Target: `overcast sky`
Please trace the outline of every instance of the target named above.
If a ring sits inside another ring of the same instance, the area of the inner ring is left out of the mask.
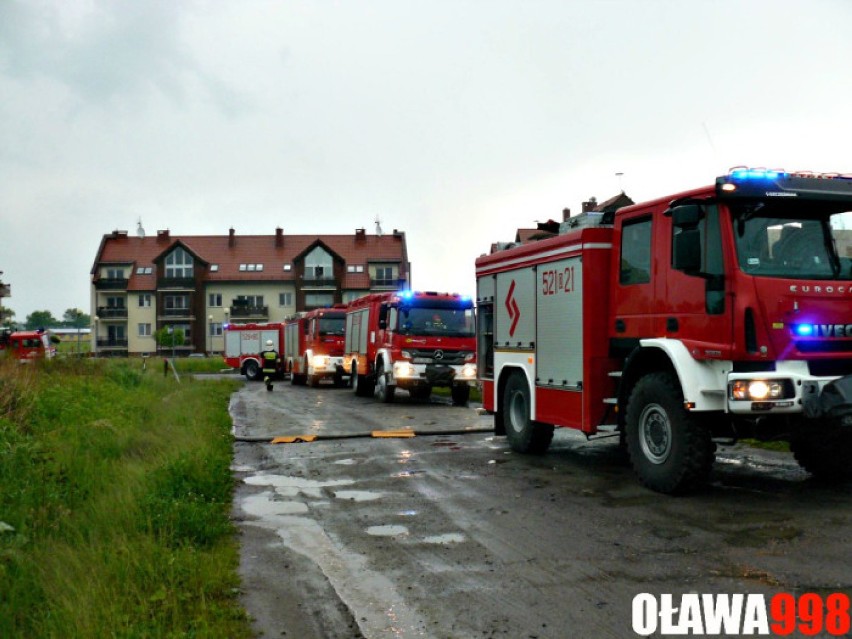
[[[494,241],[512,239],[516,229],[559,216],[591,196],[604,200],[623,189],[637,202],[709,183],[733,165],[852,172],[852,37],[851,0],[469,0],[306,1],[0,1],[0,279],[12,286],[12,297],[4,300],[21,322],[34,310],[50,309],[59,319],[68,307],[90,312],[90,272],[102,235],[118,228],[134,233],[139,219],[149,235],[167,227],[173,235],[273,233],[278,225],[291,234],[374,232],[376,216],[385,231],[406,231],[415,289],[474,292],[474,260]]]

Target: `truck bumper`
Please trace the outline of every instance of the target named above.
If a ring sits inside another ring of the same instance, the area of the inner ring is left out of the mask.
[[[389,383],[396,385],[402,388],[410,388],[420,386],[427,386],[437,387],[459,385],[475,385],[476,379],[476,365],[470,363],[462,365],[453,365],[413,364],[407,361],[398,361],[393,363],[392,372],[392,377]]]
[[[804,413],[806,403],[812,404],[821,395],[823,390],[845,378],[827,377],[815,377],[809,373],[806,362],[779,362],[776,371],[768,372],[730,373],[727,378],[727,409],[729,413],[742,416],[791,415]]]
[[[804,384],[802,403],[805,418],[825,421],[826,420],[836,425],[852,429],[852,375],[836,379],[826,384],[820,389],[817,383]]]

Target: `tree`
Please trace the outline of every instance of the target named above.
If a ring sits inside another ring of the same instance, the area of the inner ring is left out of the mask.
[[[63,315],[63,324],[68,327],[75,328],[81,328],[89,326],[91,323],[91,317],[83,312],[82,310],[75,308],[68,308]]]
[[[184,345],[184,340],[185,338],[183,329],[178,329],[170,330],[171,327],[164,327],[155,332],[155,338],[157,343],[161,348],[166,349]]]
[[[0,323],[3,327],[10,328],[14,327],[15,323],[13,319],[15,315],[15,310],[0,305]]]
[[[59,324],[58,320],[53,316],[51,311],[47,310],[35,311],[26,317],[25,328],[28,330],[34,330],[40,328],[45,328],[45,329],[56,326]]]

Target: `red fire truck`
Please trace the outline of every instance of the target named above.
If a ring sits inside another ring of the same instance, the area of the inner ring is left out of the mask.
[[[226,325],[224,329],[225,347],[224,360],[227,365],[240,371],[249,380],[260,380],[262,376],[261,352],[266,349],[266,341],[271,340],[274,348],[280,355],[280,348],[284,341],[283,337],[284,323],[274,323],[260,323],[232,324]]]
[[[371,294],[350,303],[346,315],[346,334],[344,367],[358,396],[375,396],[383,402],[393,402],[396,387],[407,389],[413,398],[428,399],[434,386],[450,387],[453,401],[457,405],[465,404],[476,377],[475,332],[473,305],[471,298],[447,293],[403,291]]]
[[[39,329],[39,330],[11,332],[7,331],[0,332],[0,354],[6,354],[24,363],[39,359],[49,359],[55,357],[56,349],[49,331]]]
[[[852,175],[797,173],[737,167],[709,186],[623,208],[612,214],[579,216],[563,223],[557,236],[491,253],[476,260],[478,311],[478,361],[485,408],[493,412],[496,432],[505,434],[513,450],[541,454],[551,443],[554,426],[576,428],[587,434],[619,432],[641,483],[663,494],[684,491],[705,479],[713,465],[716,442],[743,437],[788,440],[800,465],[814,474],[831,477],[850,475],[852,468],[852,257],[846,228],[852,217]]]
[[[316,309],[285,320],[283,358],[286,371],[291,374],[291,383],[295,385],[303,385],[307,383],[314,388],[325,378],[332,378],[337,386],[343,383],[343,364],[345,321],[345,305],[338,305],[332,308]]]

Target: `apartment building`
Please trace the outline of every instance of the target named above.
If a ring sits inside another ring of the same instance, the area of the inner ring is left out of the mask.
[[[232,227],[226,236],[172,236],[168,230],[157,231],[156,236],[146,237],[140,227],[135,236],[119,230],[103,236],[91,272],[92,350],[101,356],[154,354],[158,352],[155,335],[160,328],[182,329],[185,343],[175,347],[176,355],[223,351],[223,326],[229,323],[274,322],[298,312],[350,301],[371,292],[410,288],[410,269],[404,232],[368,234],[362,228],[349,235],[287,235],[278,227],[273,235],[238,235]]]

